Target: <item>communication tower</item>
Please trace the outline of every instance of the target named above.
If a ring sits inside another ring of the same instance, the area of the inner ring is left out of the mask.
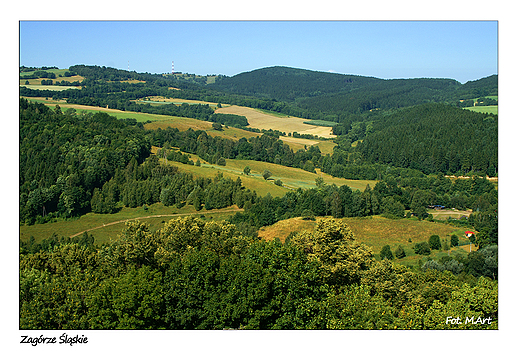
[[[174,73],[174,61],[172,61],[172,76]]]

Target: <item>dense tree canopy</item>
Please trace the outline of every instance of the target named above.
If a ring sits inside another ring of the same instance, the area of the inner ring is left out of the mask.
[[[142,223],[129,221],[116,241],[96,247],[79,243],[62,243],[53,248],[20,255],[20,329],[29,329],[269,329],[497,329],[497,282],[487,278],[462,280],[451,272],[432,269],[416,272],[387,260],[373,261],[371,250],[357,242],[351,231],[342,221],[321,219],[313,233],[301,233],[285,244],[247,239],[234,225],[224,222],[207,222],[190,217],[171,220],[155,233]],[[486,318],[489,323],[446,324],[446,317],[458,314]]]

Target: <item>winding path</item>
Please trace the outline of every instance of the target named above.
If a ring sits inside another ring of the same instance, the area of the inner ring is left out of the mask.
[[[152,218],[164,217],[168,217],[185,216],[191,215],[194,213],[183,213],[179,214],[169,214],[155,215],[143,216],[145,217],[130,218],[112,222],[110,223],[84,230],[70,236],[72,238],[87,232],[98,229],[108,226],[126,222],[131,221]],[[221,210],[202,212],[196,214],[211,214],[218,213],[239,212],[244,210],[242,209],[228,209],[226,210]]]

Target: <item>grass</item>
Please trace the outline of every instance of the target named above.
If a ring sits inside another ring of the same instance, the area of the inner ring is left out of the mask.
[[[316,171],[319,173],[311,173],[298,168],[286,167],[286,166],[258,161],[248,160],[226,159],[226,166],[211,165],[200,159],[201,163],[201,167],[194,166],[171,161],[170,162],[184,171],[207,177],[212,177],[216,176],[217,172],[222,172],[224,175],[235,179],[240,175],[243,185],[249,188],[256,190],[258,195],[263,196],[270,192],[272,196],[283,196],[287,190],[301,188],[307,189],[315,187],[316,178],[321,176],[324,180],[326,184],[335,184],[338,186],[346,185],[355,190],[363,191],[368,184],[373,188],[377,182],[372,180],[350,180],[342,178],[338,178]],[[262,174],[265,169],[271,170],[272,175],[267,181],[263,178]],[[251,173],[248,175],[243,174],[243,169],[247,166],[251,167]],[[274,180],[281,180],[283,184],[283,188],[274,184]],[[194,163],[199,157],[195,155],[189,155]]]
[[[304,149],[307,146],[315,146],[319,147],[322,154],[324,155],[333,153],[333,149],[337,144],[330,140],[316,140],[299,138],[280,136],[279,139],[289,146],[294,152],[300,149]]]
[[[492,106],[479,106],[467,107],[463,108],[465,109],[476,112],[485,113],[490,113],[498,115],[498,106],[496,105]]]
[[[234,206],[225,209],[206,211],[205,210],[197,211],[191,206],[186,206],[180,209],[173,207],[164,206],[160,202],[149,206],[146,211],[143,207],[131,208],[124,207],[120,212],[113,214],[101,214],[89,213],[76,219],[62,220],[53,223],[37,224],[30,226],[20,226],[20,239],[26,242],[32,235],[38,243],[55,233],[60,237],[68,237],[86,231],[94,237],[96,244],[104,243],[117,238],[124,226],[125,221],[148,216],[161,215],[165,217],[156,217],[141,219],[139,220],[148,224],[151,230],[156,230],[160,228],[168,221],[179,216],[187,216],[191,215],[200,216],[204,215],[204,218],[208,220],[222,220],[227,219],[240,209]],[[109,225],[108,224],[120,221],[124,221],[117,224]],[[89,230],[100,226],[101,228]]]
[[[173,98],[168,98],[160,96],[151,96],[146,98],[146,100],[136,100],[136,102],[146,104],[146,103],[165,104],[196,104],[209,105],[213,107],[217,107],[218,103],[198,100],[192,100]],[[221,105],[224,106],[229,106],[231,105],[225,104]]]
[[[24,86],[29,89],[40,90],[44,90],[61,91],[69,89],[81,89],[81,87],[79,86],[69,86],[41,85],[30,85],[20,84],[20,86]]]
[[[49,73],[53,73],[55,74],[57,78],[63,78],[58,76],[60,75],[64,76],[64,73],[69,71],[69,69],[48,69],[46,70],[42,70],[44,71]],[[37,70],[25,72],[21,72],[18,74],[22,77],[26,76],[30,76],[36,72],[37,71],[42,71],[39,69],[37,69]]]
[[[336,122],[321,120],[309,120],[303,123],[305,124],[317,126],[333,127],[339,124]]]
[[[379,253],[383,246],[388,244],[394,253],[398,246],[402,246],[407,256],[401,259],[395,259],[396,262],[407,265],[415,265],[423,256],[415,254],[413,248],[416,243],[428,240],[431,235],[439,235],[441,241],[450,240],[452,234],[459,236],[459,247],[453,248],[449,251],[433,250],[429,257],[436,259],[448,254],[465,253],[469,252],[469,241],[465,238],[464,231],[468,228],[462,228],[442,223],[423,221],[415,219],[389,219],[379,216],[366,217],[346,218],[341,219],[350,226],[357,240],[371,247],[376,258],[379,259]],[[271,226],[260,228],[259,233],[260,237],[266,240],[271,240],[278,238],[283,242],[292,231],[300,232],[304,230],[313,231],[317,222],[303,219],[299,217],[280,221]]]
[[[320,137],[331,138],[335,137],[332,133],[332,127],[311,126],[304,123],[309,121],[309,120],[301,118],[286,116],[276,116],[271,113],[266,113],[260,110],[241,106],[228,106],[216,110],[215,113],[225,113],[245,116],[247,119],[251,128],[255,128],[268,130],[270,129],[288,133],[297,132],[301,134],[312,134]]]

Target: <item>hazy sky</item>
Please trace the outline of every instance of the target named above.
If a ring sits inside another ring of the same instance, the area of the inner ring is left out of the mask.
[[[463,83],[498,73],[498,21],[492,21],[20,21],[20,65],[31,66],[57,66],[64,69],[76,64],[107,66],[126,70],[129,64],[131,71],[157,73],[171,72],[171,62],[174,61],[176,71],[199,74],[224,74],[229,76],[259,68],[279,65],[314,70],[387,78],[407,78],[422,77],[453,78]]]

